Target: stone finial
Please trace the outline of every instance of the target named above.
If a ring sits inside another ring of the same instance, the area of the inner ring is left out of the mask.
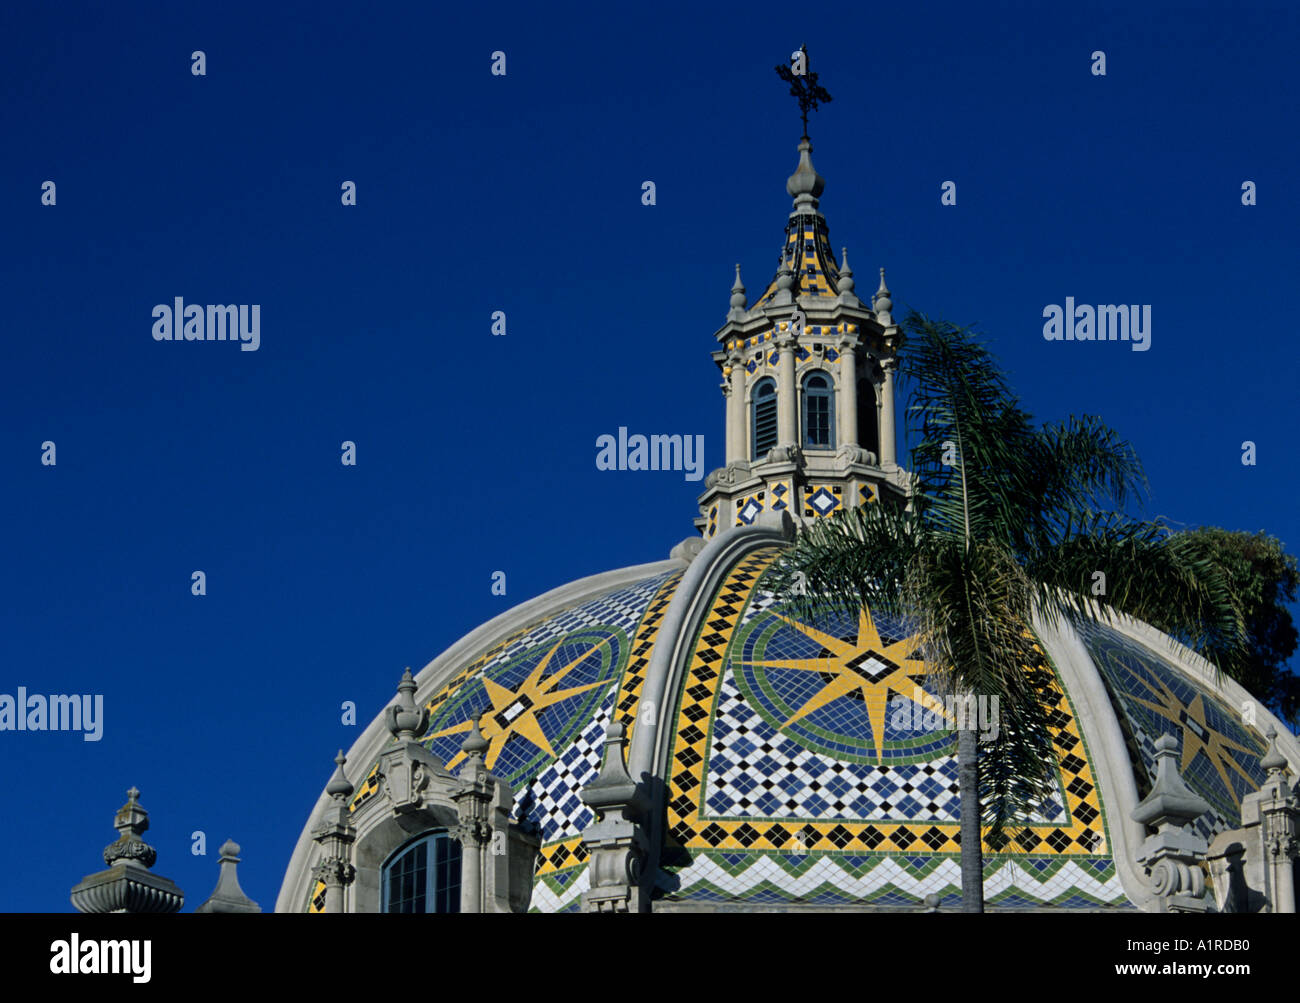
[[[1205,839],[1189,827],[1189,823],[1210,810],[1209,804],[1187,786],[1177,771],[1178,741],[1167,732],[1155,742],[1157,776],[1150,792],[1131,813],[1133,820],[1155,829],[1138,849],[1136,860],[1146,871],[1152,896],[1147,908],[1153,911],[1204,912],[1209,908],[1202,865],[1209,849]]]
[[[156,860],[156,851],[142,840],[143,833],[150,827],[148,813],[138,802],[140,791],[133,786],[127,791],[128,801],[116,814],[114,824],[119,833],[118,840],[106,847],[102,855],[109,869],[85,877],[71,892],[71,902],[81,913],[175,913],[183,906],[184,894],[173,882],[150,871]]]
[[[887,327],[893,325],[892,312],[893,305],[890,292],[886,285],[885,274],[885,269],[880,267],[880,282],[879,287],[873,298],[873,308],[876,313],[878,322]]]
[[[839,272],[838,287],[841,294],[848,293],[853,293],[855,285],[852,270],[847,257],[847,248],[842,246],[841,253],[841,264]]]
[[[730,303],[731,311],[744,311],[747,307],[747,300],[746,291],[741,278],[741,267],[738,262],[735,266],[735,280],[731,288]]]
[[[1285,772],[1288,768],[1288,762],[1279,749],[1277,743],[1277,731],[1271,724],[1265,735],[1269,745],[1260,761],[1260,765],[1271,776]]]
[[[479,721],[482,714],[475,714],[470,718],[471,728],[460,748],[470,757],[482,757],[490,747],[490,743],[484,738],[479,728]]]
[[[580,797],[599,814],[610,808],[617,807],[639,808],[641,804],[638,787],[628,772],[625,761],[625,749],[627,738],[627,728],[620,720],[612,719],[606,729],[601,769],[596,778],[583,787]]]
[[[777,304],[787,304],[793,301],[792,296],[792,290],[794,283],[794,276],[788,258],[783,258],[779,266],[776,283],[777,287],[777,292],[773,302]]]
[[[220,848],[219,853],[220,868],[218,882],[211,896],[196,909],[196,913],[261,913],[260,906],[246,896],[239,883],[236,871],[239,860],[240,846],[229,838]]]
[[[413,741],[421,737],[428,728],[429,712],[427,707],[421,708],[417,707],[414,701],[416,685],[408,666],[399,682],[397,703],[388,707],[386,711],[387,724],[391,733],[400,740]]]
[[[584,910],[594,912],[639,912],[649,909],[647,891],[642,886],[642,877],[649,848],[648,837],[643,825],[648,813],[649,801],[644,791],[629,774],[625,762],[626,728],[622,722],[612,719],[606,729],[605,746],[600,774],[580,791],[581,799],[595,811],[596,819],[583,832],[583,844],[589,855],[590,888],[583,896]]]
[[[334,760],[336,764],[336,769],[326,787],[326,793],[332,798],[340,803],[345,803],[354,792],[354,788],[345,775],[343,768],[347,760],[340,748]]]
[[[798,147],[800,156],[796,171],[788,178],[786,187],[788,193],[794,200],[795,209],[816,210],[819,196],[824,192],[825,181],[817,172],[811,160],[812,144],[806,136],[800,139]]]
[[[105,864],[111,867],[120,860],[128,860],[140,863],[150,869],[156,861],[156,851],[143,840],[143,833],[149,829],[148,813],[138,802],[140,791],[133,786],[127,790],[128,801],[115,815],[114,825],[119,833],[119,838],[103,850]]]
[[[1209,810],[1211,805],[1188,787],[1178,772],[1176,763],[1178,756],[1178,742],[1173,735],[1166,733],[1155,741],[1157,776],[1150,792],[1131,813],[1135,821],[1158,828],[1169,826],[1182,828]]]

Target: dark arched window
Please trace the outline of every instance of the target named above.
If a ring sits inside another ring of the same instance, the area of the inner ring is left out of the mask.
[[[870,380],[864,378],[857,381],[858,437],[858,444],[879,457],[878,415],[874,385]]]
[[[821,372],[812,372],[805,377],[803,383],[803,443],[805,448],[828,449],[835,447],[833,385],[829,376]]]
[[[388,913],[458,913],[460,905],[461,844],[444,831],[434,831],[421,836],[398,849],[385,864],[382,871],[382,894],[381,911]]]
[[[753,393],[752,420],[751,436],[753,445],[752,458],[758,460],[765,456],[769,450],[776,446],[778,438],[777,421],[777,398],[775,381],[770,378],[763,378],[755,387]]]

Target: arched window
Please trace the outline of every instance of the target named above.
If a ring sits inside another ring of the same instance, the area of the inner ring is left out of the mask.
[[[764,378],[754,387],[753,395],[751,439],[753,444],[752,459],[757,460],[763,458],[769,450],[776,446],[778,441],[776,384],[772,378]]]
[[[460,908],[461,844],[444,831],[433,831],[407,843],[392,854],[382,869],[382,895],[381,910],[386,913],[458,913]]]
[[[874,384],[865,377],[857,381],[858,435],[858,444],[879,457],[878,414]]]
[[[805,377],[803,383],[803,443],[805,448],[830,449],[835,447],[834,425],[833,386],[828,374],[814,371]]]

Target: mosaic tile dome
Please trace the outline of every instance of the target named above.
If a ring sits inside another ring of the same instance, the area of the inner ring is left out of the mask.
[[[809,623],[793,617],[765,586],[765,574],[784,545],[773,530],[741,526],[676,559],[604,575],[555,590],[482,627],[418,673],[418,702],[430,711],[422,744],[454,773],[474,716],[479,716],[488,768],[514,792],[513,818],[534,823],[542,841],[528,908],[545,912],[578,910],[589,883],[582,834],[594,819],[579,793],[599,773],[606,726],[616,717],[630,728],[629,771],[655,790],[654,908],[919,907],[931,895],[947,906],[959,903],[959,805],[953,732],[898,725],[891,717],[899,697],[926,702],[927,671],[902,625],[864,611],[855,619],[829,609]],[[1241,715],[1249,697],[1232,681],[1216,682],[1204,663],[1145,625],[1127,621],[1089,624],[1039,636],[1058,681],[1050,722],[1057,756],[1057,789],[1008,849],[985,852],[985,892],[988,909],[1131,909],[1138,898],[1132,855],[1144,832],[1128,815],[1155,779],[1154,740],[1167,733],[1180,740],[1183,779],[1213,807],[1195,825],[1207,837],[1240,824],[1241,800],[1266,779],[1258,762],[1266,743]],[[379,792],[378,755],[390,740],[377,719],[349,756],[359,780],[350,804],[354,811]],[[301,862],[287,876],[280,907],[310,910],[318,888]]]

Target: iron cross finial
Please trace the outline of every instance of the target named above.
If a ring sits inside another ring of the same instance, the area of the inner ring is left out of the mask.
[[[818,82],[818,75],[811,70],[806,45],[801,45],[800,49],[792,55],[791,61],[792,65],[778,65],[774,68],[782,80],[790,84],[790,94],[799,102],[804,138],[808,136],[807,118],[810,110],[816,110],[819,104],[831,102],[832,97]]]

